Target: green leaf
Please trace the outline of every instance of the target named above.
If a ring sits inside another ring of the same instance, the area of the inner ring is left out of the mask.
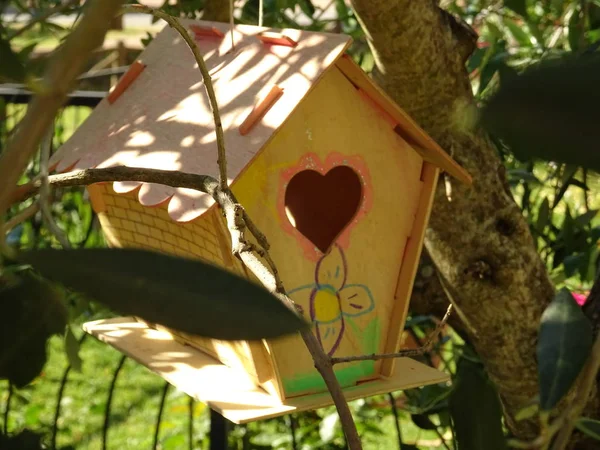
[[[511,148],[520,159],[538,158],[564,163],[570,163],[600,172],[600,129],[597,125],[598,119],[597,106],[600,102],[600,91],[597,87],[597,78],[600,71],[600,54],[591,54],[578,57],[569,57],[542,63],[518,76],[507,79],[483,109],[480,118],[481,124]]]
[[[436,430],[437,426],[431,421],[427,415],[421,414],[412,414],[411,418],[414,424],[418,427],[424,430]]]
[[[536,223],[536,229],[541,232],[543,231],[546,226],[550,223],[550,213],[551,213],[550,209],[549,200],[545,196],[540,206],[538,211],[538,215]]]
[[[518,42],[520,46],[525,47],[532,47],[532,37],[525,28],[523,24],[518,24],[511,19],[505,18],[504,22],[514,39]]]
[[[519,410],[515,416],[515,420],[517,421],[521,421],[533,418],[533,417],[539,413],[539,404],[540,403],[536,402]]]
[[[455,381],[456,385],[450,397],[449,407],[455,427],[455,431],[459,450],[503,450],[507,449],[502,427],[502,411],[496,390],[491,382],[487,377],[482,366],[465,358],[461,358],[458,365]]]
[[[596,440],[600,440],[600,421],[591,419],[590,418],[580,417],[575,424],[576,428],[588,436]]]
[[[17,54],[12,49],[9,41],[0,35],[0,82],[4,79],[13,81],[22,82],[25,78],[25,68]]]
[[[587,211],[583,214],[578,216],[574,219],[576,224],[580,226],[580,227],[584,227],[588,226],[591,222],[598,214],[599,210],[595,209],[596,210],[591,210]]]
[[[0,379],[8,379],[18,388],[24,387],[39,375],[46,361],[46,341],[53,334],[57,334],[63,331],[66,324],[67,312],[58,292],[52,285],[26,273],[21,275],[15,283],[0,290],[0,348]]]
[[[518,14],[525,18],[529,17],[528,16],[526,5],[526,0],[505,0],[504,5]]]
[[[566,256],[563,261],[565,274],[567,278],[571,277],[581,269],[583,265],[587,266],[587,255],[580,253],[577,253]]]
[[[573,51],[577,51],[581,47],[582,41],[585,43],[585,25],[583,15],[581,10],[575,2],[572,7],[573,9],[571,17],[569,21],[568,28],[568,38],[570,49]]]
[[[148,321],[189,333],[224,340],[252,340],[277,337],[297,331],[308,325],[261,286],[210,264],[197,260],[179,258],[158,253],[135,249],[101,249],[54,250],[36,250],[22,253],[20,259],[24,262],[30,264],[44,276],[82,293],[123,314],[138,316]]]
[[[310,18],[314,17],[315,12],[315,8],[312,2],[312,0],[298,0],[298,4],[303,12]]]
[[[552,409],[570,389],[586,361],[592,346],[592,329],[590,323],[567,288],[563,288],[558,293],[542,315],[537,347],[538,374],[540,389],[540,406],[542,410],[548,411]]]
[[[67,326],[64,340],[65,350],[70,367],[77,372],[81,372],[82,361],[79,355],[79,343],[75,337],[72,331],[70,326]]]

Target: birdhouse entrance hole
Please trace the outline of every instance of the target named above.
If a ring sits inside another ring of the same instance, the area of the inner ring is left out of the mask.
[[[323,175],[313,170],[304,170],[293,176],[288,185],[285,194],[285,210],[290,223],[322,252],[326,253],[337,238],[351,222],[358,211],[361,204],[362,194],[362,184],[356,172],[347,166],[338,166]]]

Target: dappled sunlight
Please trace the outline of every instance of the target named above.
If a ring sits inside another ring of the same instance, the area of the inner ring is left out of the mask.
[[[180,146],[184,148],[188,148],[192,146],[194,144],[195,138],[193,135],[191,135],[183,138],[180,142]]]
[[[126,144],[127,147],[145,147],[150,145],[154,143],[155,139],[153,135],[146,131],[137,131],[133,133],[129,139]]]
[[[132,316],[91,322],[84,324],[84,329],[101,341],[107,343],[152,370],[180,390],[193,397],[221,411],[226,411],[229,417],[235,417],[238,413],[241,421],[245,417],[262,414],[279,414],[295,408],[282,405],[278,399],[269,395],[261,388],[257,386],[245,372],[227,367],[201,351],[175,340],[172,334],[165,330],[149,328],[146,324],[137,321]]]
[[[54,155],[53,162],[59,162],[57,170],[62,171],[71,166],[78,168],[124,166],[181,171],[218,177],[217,152],[213,115],[197,63],[187,46],[173,29],[166,28],[152,42],[139,58],[146,67],[139,76],[113,104],[103,101],[69,141]],[[233,49],[227,24],[209,23],[221,31],[225,37],[200,37],[197,43],[212,77],[222,122],[227,153],[229,181],[233,182],[288,117],[327,68],[342,53],[349,41],[346,36],[336,35],[327,36],[298,30],[284,30],[283,34],[298,42],[295,47],[267,44],[260,41],[257,36],[261,29],[247,26],[235,26]],[[188,189],[178,189],[160,185],[130,182],[114,184],[118,193],[131,192],[138,188],[138,199],[143,205],[152,206],[168,201],[168,212],[175,221],[190,221],[205,212],[215,202],[208,195]],[[274,86],[280,88],[284,93],[244,137],[238,129],[253,110],[262,96]],[[185,27],[199,22],[181,20]]]

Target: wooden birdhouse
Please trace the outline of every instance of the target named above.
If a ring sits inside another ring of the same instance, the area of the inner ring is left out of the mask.
[[[212,76],[224,131],[230,181],[234,194],[269,240],[272,256],[291,298],[302,308],[325,352],[335,357],[394,352],[400,347],[412,286],[440,169],[468,184],[472,178],[371,81],[345,52],[351,41],[348,36],[292,30],[277,31],[251,26],[236,26],[232,33],[226,24],[182,20],[193,35]],[[218,176],[217,151],[212,111],[194,58],[182,38],[170,27],[161,31],[106,98],[55,156],[57,171],[121,165]],[[223,342],[182,334],[125,317],[86,324],[86,330],[141,362],[184,391],[209,404],[231,420],[239,423],[332,403],[300,336],[254,342]],[[231,256],[231,241],[219,210],[209,195],[197,191],[136,182],[115,182],[89,186],[90,197],[109,245],[117,247],[139,247],[192,258],[200,258],[245,277],[251,277],[239,260]],[[335,372],[349,399],[445,381],[448,376],[409,358],[336,364]]]

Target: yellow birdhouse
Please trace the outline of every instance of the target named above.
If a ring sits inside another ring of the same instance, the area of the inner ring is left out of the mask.
[[[443,170],[465,183],[471,183],[470,175],[455,162],[364,74],[345,52],[351,41],[348,36],[292,30],[279,31],[251,26],[235,26],[232,32],[226,24],[182,20],[201,50],[213,81],[223,126],[231,190],[270,242],[272,257],[291,298],[302,308],[326,354],[337,357],[394,352],[400,348],[408,305],[439,172]],[[125,75],[53,159],[58,171],[121,165],[218,176],[214,118],[195,59],[182,38],[172,28],[165,28],[156,36]],[[86,323],[85,330],[126,353],[189,394],[207,403],[234,422],[241,423],[331,404],[331,399],[300,336],[254,342],[224,342],[180,333],[127,317]],[[210,196],[193,190],[136,182],[116,182],[92,185],[88,189],[108,244],[115,247],[138,247],[191,258],[200,258],[246,278],[252,276],[231,253],[231,241],[219,210]],[[349,399],[446,381],[447,375],[406,357],[393,360],[355,362],[335,365],[335,373]]]

